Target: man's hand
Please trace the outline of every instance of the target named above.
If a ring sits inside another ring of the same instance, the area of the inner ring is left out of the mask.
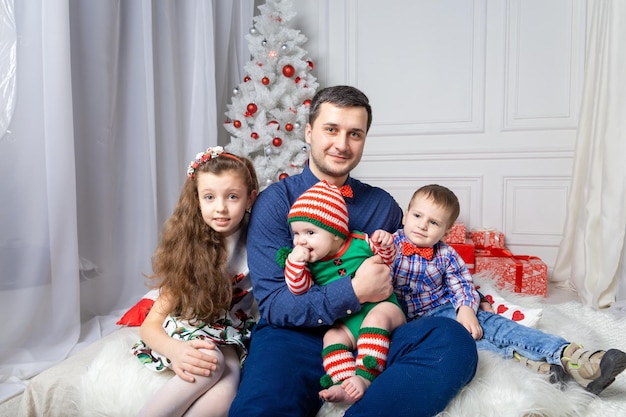
[[[393,290],[390,268],[383,262],[381,256],[375,255],[365,260],[357,270],[352,281],[353,289],[360,303],[371,302],[376,302],[384,300],[390,296]]]

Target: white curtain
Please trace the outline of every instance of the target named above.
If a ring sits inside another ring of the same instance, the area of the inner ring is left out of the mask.
[[[0,123],[0,313],[3,318],[3,335],[0,339],[0,401],[23,388],[24,380],[70,355],[73,351],[115,329],[114,323],[121,312],[135,302],[146,292],[144,274],[151,273],[151,255],[156,245],[161,224],[172,211],[185,177],[185,165],[203,148],[225,142],[227,137],[221,124],[233,88],[240,82],[249,55],[244,37],[253,23],[254,1],[162,0],[0,0],[0,60],[0,113],[9,123]],[[4,53],[2,47],[14,46],[15,55]],[[4,68],[15,68],[14,78]],[[4,87],[14,85],[14,92]]]
[[[599,308],[626,302],[626,81],[626,3],[621,0],[588,0],[585,79],[566,224],[552,279],[565,285],[573,286],[578,292],[583,303]]]

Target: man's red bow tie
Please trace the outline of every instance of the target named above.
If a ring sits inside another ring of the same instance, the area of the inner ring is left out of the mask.
[[[343,197],[347,197],[351,198],[353,197],[353,193],[351,187],[348,185],[344,185],[339,188],[339,190],[340,192]]]
[[[433,256],[434,256],[434,252],[432,247],[418,247],[408,242],[402,242],[402,254],[406,256],[410,256],[415,254],[419,255],[428,260],[432,260]]]

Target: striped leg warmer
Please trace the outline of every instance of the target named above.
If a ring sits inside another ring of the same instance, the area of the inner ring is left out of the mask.
[[[380,328],[368,327],[360,328],[359,336],[357,340],[356,374],[372,382],[385,368],[390,344],[390,332]]]
[[[334,344],[326,347],[322,352],[323,364],[326,374],[320,379],[320,383],[323,388],[327,388],[335,384],[337,384],[355,375],[355,359],[353,354],[345,344]]]

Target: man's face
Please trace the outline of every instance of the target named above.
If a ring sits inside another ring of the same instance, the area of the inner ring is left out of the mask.
[[[312,171],[319,179],[323,179],[335,185],[343,185],[349,173],[360,161],[364,148],[367,130],[367,112],[365,108],[359,107],[349,107],[341,108],[329,103],[323,103],[320,107],[320,111],[313,125],[307,124],[305,141],[310,145],[310,152],[309,165]]]

